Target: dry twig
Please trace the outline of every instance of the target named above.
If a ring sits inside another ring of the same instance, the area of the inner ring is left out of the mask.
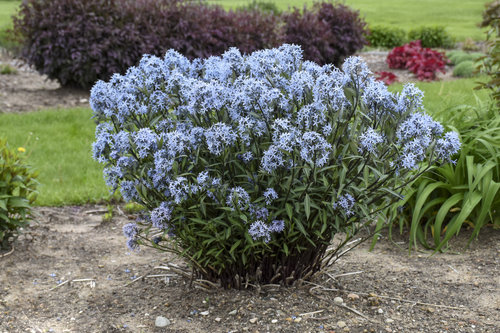
[[[0,255],[0,258],[6,257],[14,252],[15,248],[14,249],[14,245],[12,245],[12,249],[8,252]]]
[[[334,291],[346,293],[354,293],[360,295],[372,297],[377,297],[382,299],[386,299],[408,303],[415,305],[421,305],[442,308],[457,310],[469,310],[464,307],[459,307],[437,304],[429,303],[411,300],[395,297],[379,295],[372,293],[367,293],[350,290],[341,289],[333,288],[328,288],[318,284],[306,281],[304,282],[308,284],[314,285],[314,287],[310,288],[309,291],[310,294],[313,295],[312,291],[319,288],[323,291]]]
[[[65,280],[67,281],[62,282],[49,290],[50,291],[52,291],[68,283],[69,282],[71,281],[69,280]]]

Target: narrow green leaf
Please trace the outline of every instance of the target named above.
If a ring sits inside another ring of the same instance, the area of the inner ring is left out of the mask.
[[[306,193],[304,200],[304,206],[307,220],[308,218],[309,220],[311,204],[309,195],[307,194]]]

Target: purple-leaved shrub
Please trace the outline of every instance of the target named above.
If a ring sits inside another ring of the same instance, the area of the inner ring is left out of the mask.
[[[168,0],[88,0],[84,1],[70,0],[27,0],[22,2],[18,15],[14,19],[14,31],[19,43],[18,55],[40,72],[66,86],[89,88],[99,79],[108,80],[113,73],[123,73],[131,66],[137,64],[143,54],[163,55],[168,49],[175,49],[190,59],[203,58],[221,54],[230,47],[236,45],[244,52],[249,52],[278,45],[281,38],[279,27],[279,16],[257,10],[237,11],[225,11],[221,6],[209,5],[200,1]]]
[[[144,245],[179,254],[193,266],[195,274],[226,287],[240,288],[247,283],[289,283],[309,276],[337,258],[338,250],[327,251],[335,234],[345,231],[347,243],[379,211],[398,200],[404,187],[435,163],[447,162],[461,146],[456,133],[443,133],[443,127],[422,111],[423,93],[411,84],[405,85],[401,93],[390,93],[382,82],[376,81],[359,57],[349,57],[341,68],[304,61],[301,47],[286,44],[278,48],[261,50],[245,55],[233,47],[219,57],[191,61],[171,49],[163,58],[147,55],[124,75],[114,75],[109,82],[99,81],[91,90],[91,105],[98,124],[93,150],[94,158],[105,164],[105,180],[113,190],[120,188],[125,199],[140,203],[147,208],[145,219],[124,227],[130,249]]]
[[[284,42],[301,45],[304,51],[304,58],[322,65],[329,63],[339,66],[345,58],[352,55],[363,48],[368,43],[365,37],[368,33],[366,26],[366,22],[359,16],[359,12],[352,9],[342,4],[329,1],[316,2],[311,9],[305,7],[301,10],[295,8],[290,12],[283,13],[284,24]]]

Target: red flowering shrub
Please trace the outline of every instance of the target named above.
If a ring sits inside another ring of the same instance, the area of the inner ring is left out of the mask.
[[[385,71],[375,72],[376,76],[375,79],[383,82],[387,85],[390,85],[395,82],[398,81],[397,77],[394,73]]]
[[[413,41],[409,43],[402,46],[396,47],[388,54],[386,61],[391,69],[408,69],[407,64],[410,58],[412,58],[414,54],[418,53],[422,49],[421,44],[419,40]]]
[[[441,52],[436,51],[429,48],[422,48],[420,40],[417,40],[393,49],[389,54],[386,60],[390,68],[401,69],[408,69],[417,76],[418,80],[435,80],[437,71],[445,72],[444,68],[447,62],[446,56]]]

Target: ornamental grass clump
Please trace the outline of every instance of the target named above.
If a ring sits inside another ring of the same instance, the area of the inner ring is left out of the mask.
[[[142,245],[178,254],[190,262],[197,277],[220,283],[225,288],[239,288],[247,284],[279,283],[288,284],[306,278],[338,258],[338,250],[364,226],[371,223],[369,217],[399,199],[402,189],[432,164],[448,161],[461,145],[455,132],[443,133],[443,127],[422,111],[422,92],[409,83],[400,94],[390,93],[383,83],[375,80],[359,57],[347,58],[341,70],[331,65],[322,66],[303,60],[301,48],[292,44],[244,55],[234,47],[219,57],[191,61],[171,50],[162,58],[147,55],[124,75],[114,75],[109,82],[98,81],[91,91],[91,105],[98,123],[93,150],[94,158],[106,165],[104,173],[107,184],[113,189],[120,189],[125,200],[137,202],[147,208],[142,220],[124,226],[129,248],[136,249]],[[345,233],[345,240],[333,250],[328,249],[336,233]]]

